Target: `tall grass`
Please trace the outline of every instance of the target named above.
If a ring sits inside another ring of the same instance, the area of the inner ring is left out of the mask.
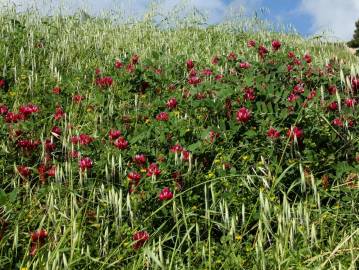
[[[146,205],[154,202],[145,196],[131,196],[122,186],[128,172],[122,155],[109,152],[102,155],[99,169],[104,177],[100,179],[74,170],[69,160],[57,165],[56,174],[53,180],[45,185],[33,184],[10,172],[17,171],[6,141],[2,137],[0,160],[1,179],[0,244],[0,269],[135,269],[357,269],[359,257],[358,209],[359,195],[358,188],[344,191],[341,183],[335,183],[329,191],[322,188],[320,179],[305,171],[301,162],[296,161],[279,174],[274,170],[271,158],[264,155],[251,169],[251,173],[222,176],[198,173],[195,159],[191,160],[191,165],[185,164],[179,158],[170,165],[186,167],[186,181],[197,178],[202,180],[175,193],[173,199],[157,206],[153,212],[146,212]],[[240,52],[250,60],[257,61],[259,56],[250,53],[246,45],[249,38],[261,41],[277,39],[303,53],[310,52],[314,55],[316,64],[321,65],[337,60],[343,69],[350,69],[354,75],[359,72],[358,59],[345,50],[345,44],[333,44],[314,39],[304,39],[297,34],[273,32],[257,18],[235,19],[223,24],[204,27],[198,25],[203,21],[194,16],[168,23],[169,27],[158,27],[157,13],[150,13],[142,20],[130,23],[116,23],[112,20],[88,17],[79,15],[43,17],[35,12],[17,13],[10,8],[0,14],[0,54],[1,74],[13,77],[15,85],[7,96],[0,96],[0,103],[7,101],[15,108],[26,102],[40,103],[43,107],[50,106],[52,101],[45,98],[54,85],[63,85],[68,93],[85,93],[87,99],[82,107],[66,104],[71,108],[66,116],[64,127],[70,122],[83,132],[91,133],[95,138],[104,132],[100,129],[120,112],[124,115],[143,108],[144,104],[152,102],[149,97],[124,98],[119,104],[111,94],[107,95],[106,106],[96,106],[99,97],[91,86],[94,76],[90,71],[100,68],[105,71],[119,55],[139,54],[142,59],[155,58],[158,63],[169,64],[191,58],[198,62],[209,62],[213,55],[224,55],[232,51]],[[29,256],[30,240],[29,233],[38,228],[46,228],[50,236],[34,257]],[[133,251],[132,234],[150,224],[157,227],[146,227],[151,231],[150,240],[141,250]],[[75,131],[64,128],[61,146],[66,153],[75,147],[68,143]],[[223,188],[234,181],[241,184],[236,196],[227,197]],[[51,118],[40,119],[42,140],[46,138],[45,130],[51,127]],[[293,172],[300,172],[300,179],[288,187],[280,181],[294,176]],[[201,205],[191,204],[188,194],[195,194],[202,199]],[[128,89],[118,89],[120,95],[127,95]],[[342,201],[335,199],[342,192],[346,193]],[[44,148],[38,160],[46,155]],[[1,134],[8,132],[3,125]]]

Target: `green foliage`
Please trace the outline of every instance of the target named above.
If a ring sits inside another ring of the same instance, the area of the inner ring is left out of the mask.
[[[355,25],[356,27],[353,37],[353,39],[352,40],[348,42],[348,46],[352,48],[359,48],[359,20],[358,20]]]
[[[359,200],[358,177],[358,116],[357,105],[359,86],[357,60],[345,51],[344,44],[334,46],[316,41],[306,41],[294,35],[261,31],[238,31],[238,26],[227,24],[205,28],[194,25],[193,20],[173,28],[160,28],[145,20],[129,26],[89,17],[85,15],[42,18],[32,14],[16,14],[10,12],[0,15],[0,63],[4,84],[0,91],[0,105],[6,105],[11,113],[17,114],[34,104],[39,109],[14,120],[14,115],[4,111],[0,119],[0,263],[1,269],[45,269],[261,269],[356,268],[358,264],[358,210],[356,204]],[[147,231],[150,237],[141,248],[136,249],[134,238],[138,231]],[[119,130],[129,146],[119,149],[117,138],[109,138],[109,130]],[[189,58],[193,60],[199,84],[189,84],[191,72],[185,63]],[[160,194],[166,186],[173,194],[172,198],[161,200]],[[85,170],[81,169],[83,157],[90,157],[93,163]],[[239,116],[240,108],[247,108],[250,113],[248,119]],[[44,229],[49,234],[43,238],[36,238],[37,229]],[[272,49],[272,40],[281,40],[282,46],[277,50]],[[258,55],[260,44],[269,51],[263,58]],[[144,154],[147,159],[143,164],[136,161],[136,154]],[[151,176],[152,163],[158,164],[158,175]],[[131,180],[131,171],[140,174],[138,182]],[[75,143],[81,133],[89,142]],[[38,146],[24,147],[29,141],[38,142]],[[247,41],[256,40],[256,45],[249,47]],[[171,99],[176,99],[176,106],[168,106]],[[289,131],[298,126],[295,137]],[[279,133],[269,133],[272,127]],[[219,63],[212,63],[215,55]],[[247,61],[250,66],[239,66]]]

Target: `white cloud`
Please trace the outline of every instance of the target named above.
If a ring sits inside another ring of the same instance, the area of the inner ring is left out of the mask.
[[[310,30],[313,32],[317,33],[321,31],[331,31],[335,38],[346,40],[351,40],[355,27],[355,21],[359,19],[359,0],[302,0],[300,10],[305,13],[310,15],[313,19],[313,24]]]

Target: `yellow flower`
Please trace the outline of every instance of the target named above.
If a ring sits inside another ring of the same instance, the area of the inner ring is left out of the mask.
[[[239,241],[242,239],[242,236],[238,234],[236,234],[235,238],[238,242]]]
[[[16,96],[16,93],[14,91],[10,91],[9,93],[10,95],[10,96],[14,97],[12,96]]]
[[[291,159],[290,160],[289,158],[288,163],[291,164],[295,163],[295,160]]]
[[[250,159],[250,156],[248,155],[244,155],[243,157],[242,155],[242,160],[246,161]]]
[[[151,124],[151,120],[149,119],[148,119],[144,122],[147,124]]]
[[[214,178],[215,175],[213,171],[211,171],[207,174],[207,178],[210,178],[208,179],[213,178]]]
[[[216,164],[220,164],[221,162],[221,160],[219,159],[215,159],[214,162]]]
[[[143,172],[147,172],[146,168],[141,168],[140,172],[145,173]]]

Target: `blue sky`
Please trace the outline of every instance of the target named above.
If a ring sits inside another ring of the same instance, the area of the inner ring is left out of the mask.
[[[359,19],[359,0],[185,0],[191,5],[205,12],[209,17],[210,22],[219,22],[228,14],[229,10],[234,11],[243,6],[248,13],[253,12],[262,8],[266,8],[270,11],[265,15],[271,22],[294,26],[298,32],[305,36],[309,36],[322,33],[324,31],[332,38],[344,40],[350,40],[354,31],[354,22]],[[34,3],[41,10],[52,10],[61,2],[67,9],[72,11],[78,9],[79,7],[86,6],[89,12],[95,14],[120,7],[127,14],[138,14],[135,16],[141,16],[145,11],[150,0],[31,0],[0,0],[0,3],[7,2],[11,2],[21,6],[19,9],[23,9]],[[157,0],[166,11],[170,10],[175,6],[179,4],[182,0]]]

